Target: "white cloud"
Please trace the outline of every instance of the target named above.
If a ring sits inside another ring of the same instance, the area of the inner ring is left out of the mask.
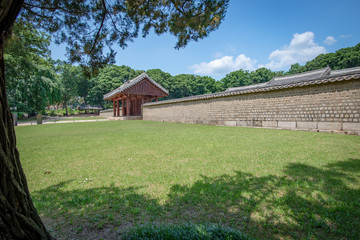
[[[270,54],[269,59],[271,61],[264,66],[273,70],[291,66],[292,64],[299,63],[303,63],[312,59],[322,53],[326,53],[326,49],[314,42],[314,32],[307,32],[300,34],[294,34],[289,46],[286,45],[281,48],[274,51]]]
[[[324,41],[325,44],[330,45],[334,44],[334,43],[338,41],[332,36],[328,36]]]
[[[230,53],[233,54],[235,54],[237,51],[235,47],[229,44],[229,45],[226,46],[225,50]]]
[[[190,66],[190,69],[194,71],[193,72],[197,74],[212,75],[220,75],[225,73],[225,74],[239,69],[250,70],[250,71],[255,70],[254,66],[256,62],[256,60],[252,60],[251,58],[247,57],[243,54],[238,55],[235,60],[233,56],[225,56],[214,60],[209,62],[204,62]]]
[[[350,38],[353,36],[349,34],[344,34],[339,36],[341,38]]]
[[[224,56],[221,52],[216,52],[214,56],[216,58],[220,58]]]

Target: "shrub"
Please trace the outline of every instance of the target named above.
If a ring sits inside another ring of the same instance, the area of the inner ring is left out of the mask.
[[[71,115],[75,115],[75,111],[71,108],[68,109],[68,114]]]
[[[143,239],[165,240],[169,239],[186,240],[190,239],[205,240],[218,240],[222,239],[229,240],[247,240],[252,239],[239,231],[235,229],[229,228],[219,225],[202,224],[198,225],[190,223],[186,224],[176,225],[167,225],[159,226],[147,225],[136,227],[135,229],[131,230],[124,235],[122,239],[128,240]]]
[[[23,119],[24,117],[24,113],[22,112],[17,112],[18,119]]]
[[[49,114],[51,117],[55,117],[56,115],[54,110],[51,110]]]

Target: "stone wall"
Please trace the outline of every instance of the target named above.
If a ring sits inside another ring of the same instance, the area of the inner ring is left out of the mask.
[[[113,117],[114,114],[112,113],[114,112],[113,109],[110,109],[106,110],[100,111],[100,117]],[[121,115],[121,110],[120,113]]]
[[[263,92],[241,94],[233,96],[221,97],[199,100],[180,101],[148,104],[143,106],[143,120],[189,123],[232,126],[253,127],[282,128],[283,129],[299,129],[319,131],[340,131],[352,134],[360,134],[360,79],[350,80],[283,89]]]

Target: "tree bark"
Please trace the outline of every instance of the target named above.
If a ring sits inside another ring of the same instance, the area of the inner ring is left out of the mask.
[[[68,108],[67,103],[67,97],[65,94],[64,97],[65,100],[63,104],[65,106],[66,114],[64,115],[68,116],[68,110],[67,106]]]
[[[33,204],[28,188],[26,179],[20,163],[18,151],[16,147],[16,140],[12,117],[7,99],[6,90],[4,64],[4,46],[6,38],[9,36],[11,28],[23,4],[23,0],[0,0],[0,240],[25,239],[53,239],[47,231],[40,218]]]

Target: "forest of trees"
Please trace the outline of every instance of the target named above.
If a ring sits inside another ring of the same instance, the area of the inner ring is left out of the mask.
[[[51,40],[49,36],[33,27],[32,25],[20,18],[14,26],[12,35],[5,48],[5,68],[7,80],[7,92],[9,104],[14,111],[31,113],[44,111],[47,106],[61,103],[65,107],[69,106],[74,107],[82,103],[107,107],[112,104],[103,100],[103,95],[120,86],[127,81],[141,74],[144,70],[135,70],[128,66],[118,66],[111,64],[99,69],[96,75],[87,74],[87,69],[80,65],[72,65],[59,60],[55,61],[51,59],[49,48]],[[265,68],[261,68],[254,71],[249,71],[240,69],[228,74],[219,81],[207,76],[202,76],[187,74],[172,75],[159,69],[151,69],[146,71],[149,76],[169,91],[169,96],[163,99],[171,99],[223,91],[230,87],[245,86],[270,81],[273,77],[298,73],[330,66],[333,70],[360,66],[360,43],[353,47],[344,48],[332,53],[322,54],[303,65],[295,64],[287,71],[279,71],[275,72]]]

